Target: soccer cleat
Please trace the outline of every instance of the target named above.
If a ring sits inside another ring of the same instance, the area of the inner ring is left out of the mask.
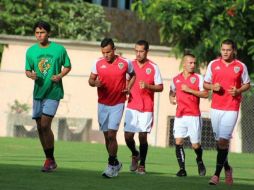
[[[206,174],[206,169],[204,164],[202,160],[201,161],[197,161],[198,168],[198,172],[200,176],[205,176]]]
[[[145,166],[139,165],[136,171],[136,173],[142,175],[146,174]]]
[[[119,164],[115,166],[111,165],[108,165],[108,166],[102,174],[102,176],[107,177],[105,178],[110,178],[118,176],[118,174],[122,167],[122,163],[119,162]]]
[[[102,176],[107,177],[105,178],[110,178],[114,177],[114,166],[110,165],[108,165],[108,166],[102,174]]]
[[[50,172],[54,171],[57,167],[57,165],[55,161],[56,160],[54,160],[47,158],[44,163],[44,165],[41,170],[43,172]]]
[[[217,185],[219,182],[219,177],[215,175],[213,176],[212,176],[209,182],[210,185]]]
[[[138,167],[138,163],[140,159],[139,153],[137,156],[132,156],[132,161],[130,167],[130,171],[134,172],[135,171],[136,171]]]
[[[177,172],[176,176],[180,177],[184,177],[187,176],[187,173],[185,169],[181,169]]]
[[[232,176],[233,170],[231,166],[229,170],[225,170],[225,183],[228,185],[232,185],[233,183],[233,174]]]
[[[120,161],[119,164],[115,166],[114,165],[115,174],[114,172],[114,177],[118,176],[118,174],[122,168],[122,164]]]

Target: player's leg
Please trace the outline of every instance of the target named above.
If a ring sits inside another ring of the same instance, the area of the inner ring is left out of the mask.
[[[48,116],[44,115],[42,115],[41,120],[41,128],[44,139],[45,145],[44,144],[44,149],[46,156],[46,158],[54,159],[54,135],[51,128],[51,125],[53,117]]]
[[[110,145],[108,132],[109,118],[109,114],[110,110],[109,110],[108,106],[99,103],[98,106],[98,116],[99,128],[101,132],[102,130],[104,137],[106,150],[107,150],[108,155],[110,155],[109,148],[109,143]],[[114,166],[109,164],[109,157],[108,159],[108,163],[106,169],[103,171],[102,176],[109,178],[113,177],[114,175]]]
[[[138,156],[139,154],[139,153],[136,148],[134,137],[134,134],[136,133],[129,132],[125,132],[124,137],[125,135],[125,141],[127,146],[132,153],[132,156]]]
[[[117,159],[118,144],[116,139],[117,131],[115,130],[110,130],[109,128],[108,135],[108,139],[109,143],[108,147],[109,157],[108,162],[109,164],[114,166],[119,164],[118,160]]]
[[[148,133],[151,131],[153,123],[153,113],[151,112],[140,112],[138,111],[137,119],[138,121],[137,126],[139,134],[139,140],[140,144],[139,148],[140,152],[140,162],[137,171],[138,174],[144,174],[146,173],[145,166],[148,149],[147,134]]]
[[[135,145],[134,134],[136,133],[126,132],[125,133],[125,141],[127,146],[132,153],[131,159],[130,170],[131,171],[136,171],[138,167],[138,164],[140,157],[138,150],[137,150]]]
[[[206,169],[202,159],[203,151],[201,144],[201,134],[202,128],[201,130],[202,122],[202,121],[200,117],[192,116],[188,116],[190,117],[185,118],[189,120],[188,125],[188,132],[190,139],[190,140],[192,144],[192,148],[194,149],[196,156],[196,160],[198,168],[198,172],[200,176],[205,176],[206,172]]]
[[[227,159],[228,154],[229,150],[229,144],[232,133],[237,120],[238,114],[238,112],[234,111],[229,111],[211,110],[213,111],[213,115],[212,122],[216,119],[220,121],[219,123],[214,123],[214,125],[218,124],[217,129],[217,133],[215,137],[217,142],[217,150],[216,169],[214,175],[211,179],[209,183],[209,184],[214,185],[216,185],[219,181],[220,174],[225,164],[226,164],[226,169],[228,165],[229,166],[229,170],[225,170],[225,182],[230,185],[233,183],[232,173],[232,169],[228,164]]]
[[[202,157],[203,153],[203,150],[200,144],[198,143],[193,143],[192,145],[192,149],[193,148],[195,152],[197,157],[196,156],[196,160],[198,168],[198,172],[200,176],[205,176],[206,174],[206,168],[203,161]]]
[[[139,148],[140,152],[140,162],[138,168],[137,173],[141,174],[145,174],[146,173],[145,169],[145,165],[148,149],[147,134],[147,132],[140,132],[139,135],[139,140],[140,144]]]
[[[45,145],[46,147],[44,137],[42,132],[41,123],[41,118],[36,118],[36,120],[35,118],[36,122],[38,134],[41,144],[44,150],[46,148]]]
[[[109,155],[108,145],[109,147],[108,133],[108,131],[104,131],[103,133],[105,142],[105,146],[108,153]]]
[[[38,134],[41,144],[43,148],[44,150],[45,148],[45,142],[42,131],[41,124],[42,107],[42,101],[40,100],[33,100],[33,111],[32,118],[35,119],[37,127]]]
[[[128,109],[127,107],[125,114],[125,121],[124,125],[125,137],[125,141],[127,146],[130,150],[132,153],[132,157],[130,167],[130,171],[136,171],[138,167],[138,162],[140,157],[139,154],[138,149],[137,151],[136,146],[134,138],[135,132],[137,132],[137,127],[138,123],[137,116],[137,112],[136,110]]]
[[[108,150],[109,143],[108,136],[108,125],[109,119],[108,121],[109,116],[109,112],[106,105],[100,104],[99,102],[98,107],[98,113],[97,111],[99,126],[99,130],[103,132],[105,142],[105,146],[108,153],[109,153]]]
[[[55,116],[59,103],[59,101],[47,99],[43,101],[43,106],[42,113],[40,121],[40,127],[43,135],[44,141],[44,151],[46,156],[46,160],[43,169],[42,167],[42,171],[47,172],[53,171],[57,167],[54,156],[54,136],[53,132],[51,128],[51,124],[54,116]]]
[[[180,170],[178,171],[176,175],[180,177],[187,176],[187,173],[185,169],[185,153],[183,145],[184,143],[184,139],[182,138],[175,138],[176,147],[175,154],[176,152],[176,156]]]
[[[124,104],[123,103],[112,106],[106,106],[107,111],[108,113],[108,117],[107,121],[108,121],[107,125],[108,129],[107,135],[108,145],[108,151],[109,155],[108,162],[109,167],[112,168],[112,172],[108,175],[106,171],[103,174],[103,176],[108,177],[116,177],[121,169],[122,167],[122,163],[119,162],[117,158],[118,145],[116,136],[119,127],[123,112],[124,108]]]
[[[185,169],[185,154],[183,145],[184,143],[184,138],[186,137],[187,133],[187,128],[184,123],[184,117],[178,118],[179,117],[175,117],[174,123],[174,127],[173,131],[175,140],[175,147],[176,145],[175,152],[176,156],[180,170],[178,171],[176,175],[180,177],[187,176],[187,173]]]

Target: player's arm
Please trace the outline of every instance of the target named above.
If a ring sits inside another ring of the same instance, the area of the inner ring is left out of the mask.
[[[27,77],[33,79],[31,80],[36,80],[38,78],[36,72],[35,72],[31,70],[26,70],[25,73]]]
[[[139,83],[141,89],[142,88],[149,90],[153,92],[162,92],[163,90],[163,86],[161,74],[159,69],[157,65],[156,65],[155,69],[154,80],[154,84],[150,84],[146,83],[144,81],[140,81]]]
[[[155,92],[162,92],[163,90],[163,84],[154,85],[145,83],[144,81],[140,81],[139,84],[141,89],[145,89]]]
[[[204,82],[203,86],[204,88],[204,89],[213,91],[217,92],[221,90],[221,85],[219,83],[211,84],[213,83]]]
[[[101,87],[102,85],[100,81],[101,80],[99,80],[97,75],[93,73],[91,73],[88,81],[89,85],[93,87]]]
[[[230,95],[231,94],[233,96],[237,96],[246,91],[250,89],[250,83],[246,83],[248,84],[244,84],[239,88],[237,89],[235,86],[230,88],[228,91]]]
[[[58,82],[71,71],[71,67],[64,67],[60,73],[56,75],[53,75],[52,77],[52,81],[57,82]]]
[[[169,98],[170,102],[172,105],[176,105],[176,93],[174,91],[170,90],[169,94]]]
[[[243,72],[241,76],[242,82],[242,83],[241,87],[237,89],[236,86],[232,86],[228,91],[232,96],[237,96],[246,91],[250,89],[250,79],[248,73],[247,67],[244,64]]]
[[[218,83],[214,83],[213,85],[212,81],[213,75],[211,67],[212,67],[212,63],[213,62],[209,63],[204,79],[203,86],[203,88],[209,91],[210,90],[215,92],[219,92],[222,88],[220,84]]]
[[[199,91],[201,90],[196,90],[192,89],[185,84],[184,83],[181,87],[182,91],[192,94],[200,98],[207,98],[208,96],[208,92],[207,90],[203,90]]]
[[[128,94],[129,94],[132,87],[136,79],[136,77],[135,73],[131,75],[129,75],[130,77],[131,78],[127,80],[126,89],[123,91],[126,92]]]

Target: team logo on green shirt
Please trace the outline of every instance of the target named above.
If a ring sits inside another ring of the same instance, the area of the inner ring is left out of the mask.
[[[40,71],[43,75],[45,77],[48,73],[49,68],[50,70],[50,63],[51,61],[50,60],[52,59],[48,58],[41,58],[38,64],[38,67]]]

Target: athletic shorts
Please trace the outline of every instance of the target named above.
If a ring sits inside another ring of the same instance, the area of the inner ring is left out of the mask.
[[[50,99],[45,99],[41,100],[33,100],[33,113],[32,118],[34,119],[41,118],[42,115],[45,115],[50,117],[54,117],[56,113],[59,103],[59,101]]]
[[[118,130],[120,124],[124,109],[124,103],[121,103],[113,106],[109,106],[102,104],[99,103],[98,106],[98,120],[100,128],[100,130],[106,132],[104,131],[113,130]]]
[[[201,117],[199,116],[184,116],[180,117],[175,117],[174,122],[174,126],[173,130],[174,138],[185,138],[189,136],[190,140],[192,144],[200,143],[201,141],[201,134],[202,128],[201,130],[202,122]]]
[[[153,113],[151,112],[142,112],[135,110],[127,108],[125,113],[125,117],[124,130],[126,132],[134,132],[132,133],[139,132],[150,132],[152,128],[153,122]]]
[[[214,136],[215,136],[215,140],[219,140],[221,138],[226,139],[228,140],[232,138],[232,134],[237,121],[238,115],[238,111],[228,111],[213,109],[211,109],[211,120]]]

